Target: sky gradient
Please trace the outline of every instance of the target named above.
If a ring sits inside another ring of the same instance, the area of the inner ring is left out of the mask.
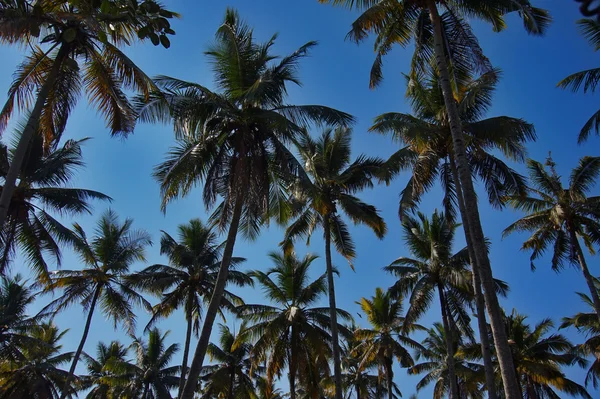
[[[387,157],[399,147],[391,139],[366,132],[375,116],[390,111],[409,113],[402,74],[408,71],[412,49],[395,48],[385,61],[383,84],[376,91],[368,88],[369,71],[374,58],[371,39],[359,45],[344,40],[356,13],[323,5],[313,1],[267,1],[191,2],[173,0],[165,3],[184,17],[173,24],[177,33],[169,50],[139,43],[126,51],[150,76],[167,75],[213,87],[210,65],[203,52],[213,41],[214,33],[222,21],[226,5],[236,8],[255,31],[256,39],[263,41],[280,32],[273,53],[286,56],[308,41],[316,40],[320,43],[301,64],[300,73],[303,87],[289,87],[289,102],[295,104],[323,104],[351,113],[357,118],[353,140],[354,158],[360,154]],[[576,145],[579,129],[598,107],[598,97],[559,90],[555,84],[570,73],[598,66],[598,56],[578,32],[575,21],[581,17],[574,2],[562,0],[536,0],[535,5],[549,9],[555,20],[544,38],[527,36],[518,18],[510,16],[506,32],[494,33],[488,25],[473,23],[486,55],[503,72],[489,116],[503,115],[522,118],[535,125],[538,140],[528,145],[529,157],[543,162],[550,151],[559,171],[565,177],[583,155],[598,155],[599,138],[593,137],[583,146]],[[111,139],[103,121],[82,97],[68,124],[64,139],[92,137],[82,148],[86,165],[73,181],[73,186],[101,191],[115,199],[110,206],[123,218],[134,218],[134,226],[151,232],[155,244],[148,249],[148,264],[167,262],[159,253],[160,229],[175,235],[177,225],[198,217],[206,221],[207,213],[202,204],[200,190],[195,190],[187,198],[171,202],[164,215],[160,210],[159,186],[151,177],[153,167],[162,161],[167,150],[175,142],[169,126],[139,125],[127,140]],[[512,291],[501,303],[508,313],[513,308],[528,316],[532,325],[549,316],[558,325],[562,317],[586,310],[574,292],[586,292],[585,282],[579,270],[568,268],[558,275],[550,270],[549,257],[538,260],[536,273],[529,270],[529,254],[518,250],[526,235],[516,234],[502,241],[501,231],[520,216],[512,210],[497,211],[489,207],[480,191],[482,221],[485,233],[492,241],[491,260],[495,276],[508,282]],[[358,247],[354,273],[335,252],[334,262],[342,273],[336,282],[338,306],[351,312],[360,325],[367,321],[356,316],[359,308],[355,301],[373,295],[376,287],[388,288],[395,280],[380,269],[400,256],[410,255],[401,240],[401,227],[397,216],[398,194],[409,178],[404,172],[390,186],[379,186],[359,196],[380,209],[388,225],[388,235],[380,241],[366,228],[358,226],[350,229]],[[237,241],[235,255],[249,259],[241,269],[264,269],[270,266],[266,256],[282,238],[282,230],[272,225],[254,242]],[[93,354],[98,340],[130,342],[124,331],[116,330],[97,312],[95,316],[85,350]],[[65,349],[75,350],[84,322],[80,307],[74,307],[56,317],[57,325],[70,330],[63,342]],[[23,57],[23,49],[3,45],[0,49],[0,93],[7,93],[16,66]],[[168,340],[182,344],[186,326],[180,313],[159,324],[159,328],[172,330]],[[419,377],[409,377],[404,370],[396,370],[396,380],[406,398],[412,393]],[[420,209],[427,214],[441,207],[440,187],[436,187],[424,199]],[[94,215],[83,215],[75,219],[90,233],[98,217],[110,204],[96,203]],[[236,290],[248,303],[265,303],[259,289]],[[297,247],[300,256],[307,251],[324,256],[322,239],[313,239],[309,249],[300,243]],[[64,251],[63,269],[80,268],[78,260],[69,250]],[[421,324],[429,325],[440,319],[439,308],[434,305]],[[11,270],[28,276],[28,270],[19,257]],[[138,332],[140,336],[149,316],[139,309]],[[568,375],[583,384],[584,370],[570,369]],[[584,339],[573,330],[564,330],[564,334],[577,344]],[[587,257],[593,275],[598,275],[598,257]],[[314,275],[324,271],[324,258],[314,262]],[[419,397],[431,397],[429,388],[419,393]],[[465,245],[459,233],[456,250]],[[51,298],[45,297],[36,305],[38,309]],[[589,388],[592,397],[600,397],[600,392]],[[525,173],[524,165],[513,165],[518,171]],[[11,132],[10,127],[2,139],[8,141]],[[140,270],[145,264],[135,264],[133,270]],[[240,324],[229,318],[228,325]]]

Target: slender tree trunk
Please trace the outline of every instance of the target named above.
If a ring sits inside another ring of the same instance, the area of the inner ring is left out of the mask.
[[[361,399],[361,394],[360,385],[356,385],[355,390],[356,388],[356,399]]]
[[[342,399],[342,387],[341,364],[339,344],[339,338],[337,318],[337,309],[335,296],[334,277],[331,253],[330,215],[329,214],[324,217],[324,225],[325,247],[329,302],[332,340],[333,352],[334,373],[335,391],[335,399]]]
[[[598,290],[595,284],[594,277],[590,273],[584,255],[583,251],[578,240],[577,235],[572,227],[570,229],[571,240],[574,246],[581,269],[589,289],[591,298],[594,306],[595,312],[600,320],[600,298],[598,294]]]
[[[490,318],[492,331],[503,382],[506,399],[520,399],[517,378],[514,370],[511,351],[508,343],[501,310],[494,288],[494,283],[478,209],[477,199],[474,188],[470,169],[467,157],[460,118],[450,83],[448,67],[444,52],[442,29],[440,17],[434,0],[427,0],[431,21],[434,28],[434,49],[437,67],[440,75],[440,84],[448,116],[460,182],[462,186],[465,209],[469,211],[464,215],[470,227],[471,242],[475,259],[474,266],[479,269],[483,288],[485,301]]]
[[[193,322],[192,317],[192,308],[191,304],[193,293],[191,293],[188,298],[188,310],[186,315],[187,319],[187,326],[185,342],[181,370],[181,376],[178,391],[178,397],[181,395],[186,379],[189,351],[190,344],[192,331],[192,326]]]
[[[228,395],[228,399],[234,399],[235,378],[235,369],[233,368],[231,372],[230,379],[230,383]]]
[[[30,114],[26,125],[23,130],[6,176],[5,181],[0,197],[0,230],[4,225],[15,188],[17,179],[21,171],[32,137],[37,133],[41,114],[49,94],[55,84],[64,60],[68,55],[69,47],[63,43],[60,47],[51,70],[48,75],[38,94],[34,107]]]
[[[388,392],[388,399],[394,399],[393,388],[393,361],[390,357],[389,359],[385,359],[386,379],[387,388]]]
[[[290,344],[290,352],[289,375],[290,395],[290,399],[296,399],[296,383],[297,363],[295,347],[296,345],[296,337],[295,332],[293,326],[292,329]]]
[[[450,386],[450,399],[459,399],[457,380],[454,361],[454,347],[452,338],[453,332],[451,329],[443,287],[438,284],[438,292],[442,315],[442,319],[445,333],[447,352],[446,360],[447,359],[448,374]]]
[[[84,347],[89,331],[91,324],[92,319],[96,304],[101,291],[101,287],[97,287],[91,302],[89,311],[84,329],[83,334],[76,352],[74,357],[61,394],[60,399],[64,399],[69,394],[71,381],[74,375],[77,364]]]
[[[221,263],[215,286],[205,317],[205,319],[201,333],[183,390],[180,396],[181,399],[193,399],[198,384],[198,380],[203,364],[209,342],[212,329],[222,298],[227,281],[228,273],[231,260],[242,213],[244,190],[241,186],[236,194],[233,213],[229,229]]]
[[[459,208],[463,224],[463,228],[472,269],[472,281],[476,306],[479,335],[483,359],[487,390],[488,392],[488,399],[497,399],[495,372],[492,360],[490,342],[488,332],[488,326],[486,316],[485,304],[479,274],[479,268],[475,264],[475,259],[468,221],[464,216],[466,213],[462,191],[454,158],[451,155],[449,158],[453,177],[455,184]]]

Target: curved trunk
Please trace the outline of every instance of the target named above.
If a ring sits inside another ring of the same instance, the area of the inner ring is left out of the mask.
[[[193,293],[191,293],[188,298],[188,311],[186,316],[187,318],[187,325],[183,356],[181,370],[181,374],[179,386],[178,391],[178,397],[181,395],[186,379],[187,368],[192,330],[192,308],[191,304],[193,295]]]
[[[459,208],[463,225],[472,271],[472,281],[476,306],[478,327],[486,381],[486,385],[488,393],[488,399],[497,399],[495,373],[494,366],[492,360],[490,342],[488,332],[488,326],[485,313],[485,304],[479,274],[479,268],[475,266],[475,258],[472,247],[469,225],[466,218],[461,215],[467,214],[464,206],[462,188],[458,176],[458,172],[453,157],[449,157],[453,177],[455,185]]]
[[[594,307],[596,314],[600,320],[600,299],[598,294],[598,290],[595,284],[594,277],[590,273],[581,247],[574,229],[570,228],[570,232],[572,244],[573,245],[583,274],[587,284]]]
[[[181,399],[193,399],[198,383],[199,378],[213,326],[221,301],[227,281],[227,277],[242,213],[244,190],[240,188],[236,196],[233,213],[229,229],[221,263],[214,289],[205,317],[205,319],[201,333],[183,390],[180,396]]]
[[[74,357],[61,394],[60,399],[64,399],[69,393],[69,389],[71,381],[74,375],[77,364],[84,347],[89,331],[91,324],[92,319],[96,304],[101,291],[101,287],[97,287],[91,302],[89,311],[81,340]]]
[[[454,361],[454,347],[452,339],[452,333],[444,292],[442,287],[438,284],[438,292],[442,315],[442,319],[445,332],[447,354],[446,358],[448,370],[448,375],[450,386],[450,399],[459,399],[457,380]]]
[[[326,256],[326,262],[328,286],[329,305],[330,311],[331,330],[333,353],[334,372],[335,392],[335,399],[342,399],[342,387],[341,364],[339,344],[339,338],[337,318],[337,309],[335,295],[333,268],[331,256],[331,236],[329,215],[326,215],[324,219],[325,252]]]
[[[39,92],[33,109],[30,114],[26,125],[19,140],[18,144],[11,161],[9,169],[5,178],[5,182],[0,195],[0,230],[3,228],[7,215],[12,197],[16,186],[16,182],[19,175],[29,148],[29,144],[33,136],[37,132],[42,111],[52,87],[54,86],[58,77],[61,67],[69,52],[69,47],[63,43],[59,49],[53,65],[46,79]]]
[[[445,56],[441,20],[434,0],[426,0],[434,32],[434,48],[436,63],[440,76],[440,83],[449,121],[459,178],[463,191],[464,206],[467,211],[464,216],[470,227],[471,242],[475,259],[474,266],[479,269],[485,301],[490,319],[492,331],[503,382],[506,399],[515,399],[520,398],[517,378],[514,370],[511,351],[508,343],[501,310],[495,291],[494,283],[478,209],[478,205],[466,152],[460,118],[451,87],[447,62]]]
[[[386,379],[387,388],[388,394],[388,399],[394,399],[393,389],[393,361],[390,357],[390,359],[385,359]]]

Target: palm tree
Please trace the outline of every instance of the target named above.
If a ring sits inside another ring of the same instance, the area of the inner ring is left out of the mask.
[[[248,340],[249,336],[244,334],[246,325],[242,324],[237,335],[226,326],[220,325],[220,346],[211,343],[207,352],[211,361],[216,363],[203,368],[201,379],[207,382],[203,390],[203,395],[208,398],[249,399],[255,396],[255,386],[253,382],[253,377],[257,370],[254,370],[250,356],[253,346]]]
[[[484,376],[483,365],[468,361],[462,352],[461,347],[462,339],[456,334],[451,334],[450,339],[443,325],[435,322],[432,328],[428,330],[428,335],[422,342],[423,347],[416,352],[415,360],[420,361],[408,370],[409,374],[425,374],[416,387],[419,391],[434,382],[434,398],[441,398],[452,389],[451,384],[452,378],[456,378],[456,397],[467,399],[484,399],[482,387]],[[449,356],[447,341],[452,339],[453,354]],[[454,370],[451,375],[450,369]]]
[[[558,82],[558,86],[564,89],[569,89],[576,92],[583,88],[583,93],[591,92],[595,92],[597,86],[600,79],[600,68],[594,68],[575,73]],[[595,51],[600,50],[600,21],[593,19],[582,19],[577,22],[582,34],[589,42],[593,46]],[[578,142],[581,143],[587,140],[592,130],[595,130],[596,134],[600,134],[600,109],[585,123],[580,132],[578,138]]]
[[[415,114],[388,113],[377,117],[371,130],[380,133],[392,132],[393,138],[407,145],[391,156],[386,165],[389,169],[387,179],[393,177],[399,170],[412,167],[412,175],[401,195],[399,213],[401,217],[417,206],[425,192],[430,189],[438,175],[445,193],[443,201],[446,216],[453,224],[456,214],[456,204],[464,214],[462,195],[443,95],[439,87],[439,77],[431,72],[428,78],[410,78],[408,92]],[[484,184],[491,204],[495,207],[502,207],[502,196],[512,193],[524,194],[525,188],[524,178],[514,171],[491,151],[498,151],[510,159],[523,162],[526,156],[525,143],[536,138],[533,126],[520,119],[505,116],[482,119],[491,104],[492,95],[498,81],[499,71],[492,70],[473,80],[465,71],[461,84],[456,85],[455,94],[464,127],[470,165],[473,172]],[[487,323],[485,317],[485,306],[477,267],[473,267],[473,284],[477,309],[479,327],[488,387],[495,380],[487,338]],[[475,259],[468,230],[468,225],[464,224],[468,251],[472,264]],[[490,399],[496,399],[493,391]]]
[[[44,323],[30,328],[28,334],[29,338],[38,343],[34,345],[26,344],[17,348],[22,356],[16,359],[0,359],[0,396],[4,398],[18,399],[39,398],[55,399],[59,397],[61,389],[69,394],[75,394],[75,388],[69,381],[69,373],[61,369],[61,365],[69,362],[74,353],[61,353],[62,345],[58,344],[68,330],[60,332],[56,326],[50,323]]]
[[[387,394],[389,399],[393,399],[393,369],[394,357],[402,367],[412,367],[415,363],[407,347],[419,349],[420,345],[406,334],[422,327],[415,324],[408,325],[402,316],[403,310],[402,297],[394,299],[389,291],[384,292],[381,288],[377,288],[374,296],[370,300],[363,297],[359,303],[372,328],[358,329],[353,337],[361,342],[354,350],[363,352],[362,365],[367,365],[376,362],[383,372],[385,377]]]
[[[583,398],[591,398],[584,387],[567,378],[560,367],[576,365],[582,367],[586,364],[585,360],[573,353],[573,346],[564,336],[557,334],[547,335],[555,327],[551,319],[544,319],[532,329],[526,322],[526,317],[513,310],[511,315],[505,317],[507,334],[509,338],[516,371],[520,381],[520,386],[523,397],[535,399],[554,398],[559,397],[555,390],[560,391],[572,396],[579,396]]]
[[[287,364],[289,372],[290,399],[296,399],[296,384],[299,372],[316,374],[319,370],[314,370],[315,361],[318,356],[330,356],[332,350],[331,323],[328,308],[317,307],[313,306],[326,292],[327,286],[325,273],[312,282],[309,277],[309,267],[317,257],[309,254],[299,260],[293,252],[281,254],[273,252],[268,255],[275,265],[266,272],[256,271],[251,273],[263,290],[265,297],[269,298],[273,305],[263,305],[257,304],[240,306],[239,312],[242,318],[251,324],[244,333],[257,340],[252,351],[256,364],[266,361],[268,380],[281,375],[283,369]],[[343,319],[352,319],[347,312],[337,309],[337,316]],[[338,326],[338,330],[346,333],[344,326]]]
[[[301,47],[294,53],[276,62],[271,50],[277,36],[263,44],[255,42],[251,28],[242,21],[236,11],[228,9],[223,23],[216,34],[216,44],[205,53],[213,62],[216,85],[222,92],[214,92],[201,85],[162,76],[155,81],[164,90],[147,102],[142,101],[138,111],[142,121],[173,121],[179,146],[171,150],[166,161],[156,168],[155,175],[161,185],[163,208],[174,198],[187,195],[196,184],[204,183],[203,197],[206,208],[212,208],[219,196],[223,199],[214,216],[221,228],[229,227],[218,278],[207,312],[182,398],[192,399],[209,342],[210,335],[225,286],[236,237],[239,229],[248,237],[256,237],[267,216],[277,208],[284,215],[289,206],[283,194],[290,174],[301,172],[301,166],[286,147],[303,129],[299,126],[312,121],[330,124],[348,124],[354,120],[350,115],[327,107],[315,105],[287,105],[287,84],[300,84],[297,73],[300,61],[316,43],[310,42]]]
[[[153,307],[153,316],[147,326],[154,324],[158,319],[169,317],[176,309],[183,308],[187,324],[181,372],[182,377],[186,376],[192,331],[197,335],[199,330],[204,304],[207,304],[216,282],[219,268],[219,261],[223,246],[217,244],[217,236],[211,228],[206,226],[198,219],[193,219],[189,223],[178,226],[178,241],[167,233],[163,231],[161,241],[161,255],[168,255],[169,265],[152,265],[139,272],[131,274],[127,279],[131,287],[143,290],[161,296],[161,302]],[[252,285],[252,279],[244,273],[234,270],[230,270],[227,281],[238,286]],[[241,298],[225,290],[220,305],[230,310],[243,303]],[[245,259],[233,257],[231,269]],[[181,377],[181,385],[178,392],[181,393],[185,379]]]
[[[398,280],[389,290],[393,295],[404,297],[410,294],[410,305],[405,317],[405,326],[409,326],[418,321],[429,309],[437,292],[439,300],[444,331],[449,332],[444,335],[446,342],[445,352],[449,358],[455,356],[454,337],[457,327],[469,337],[473,336],[468,313],[466,307],[471,307],[472,295],[472,287],[468,283],[473,279],[468,269],[469,259],[467,247],[453,254],[452,249],[457,225],[450,222],[443,213],[435,211],[431,219],[419,212],[416,217],[406,215],[403,224],[405,242],[415,258],[400,257],[383,269],[397,276]],[[447,361],[451,396],[459,398],[459,390],[453,362]],[[505,295],[508,289],[505,283],[497,281],[496,290]]]
[[[61,270],[53,272],[51,282],[44,291],[51,292],[59,288],[64,291],[63,295],[45,307],[44,311],[60,311],[76,303],[80,303],[84,310],[88,312],[81,339],[73,360],[65,386],[69,386],[72,377],[85,344],[94,312],[98,305],[106,317],[113,320],[115,328],[120,321],[125,325],[131,335],[134,330],[136,315],[131,305],[138,304],[150,309],[150,305],[145,299],[126,284],[125,278],[133,261],[145,261],[145,247],[151,244],[150,236],[145,231],[132,229],[133,219],[126,219],[122,224],[113,210],[108,210],[101,217],[97,224],[95,235],[90,242],[80,224],[74,224],[74,232],[72,240],[73,247],[86,267],[80,270]],[[63,399],[69,392],[65,389],[61,395]]]
[[[7,222],[0,231],[0,273],[5,273],[9,267],[15,250],[19,248],[42,282],[49,282],[48,267],[43,254],[51,254],[59,266],[61,262],[61,250],[59,244],[69,240],[70,231],[50,214],[54,213],[63,216],[75,216],[83,212],[91,213],[90,201],[95,199],[110,200],[110,197],[95,191],[69,187],[73,176],[77,169],[84,165],[80,146],[88,139],[66,141],[62,147],[53,146],[49,151],[44,151],[42,139],[39,135],[35,135],[30,142],[27,159],[23,162],[18,184],[13,193],[7,217]],[[0,143],[0,176],[5,178],[8,172],[8,166],[16,151],[14,146],[9,149]]]
[[[0,276],[0,359],[6,360],[19,358],[23,356],[20,352],[18,348],[23,347],[39,345],[40,343],[33,339],[28,332],[42,321],[44,315],[32,317],[27,315],[27,309],[34,301],[36,296],[18,274],[13,277],[4,276]]]
[[[552,244],[553,252],[551,263],[553,270],[560,271],[566,263],[580,266],[585,279],[597,314],[600,320],[600,298],[594,284],[594,279],[590,272],[579,240],[582,239],[591,254],[595,253],[593,246],[600,243],[600,205],[600,197],[586,197],[600,173],[600,157],[583,157],[571,173],[568,187],[564,188],[550,156],[546,162],[547,169],[539,162],[531,160],[527,163],[533,185],[530,196],[522,197],[518,196],[508,198],[509,204],[528,214],[509,226],[504,231],[504,236],[516,231],[526,231],[534,233],[524,243],[522,249],[531,250],[531,268],[535,269],[533,261],[541,256],[548,247]]]
[[[379,238],[383,238],[386,231],[386,226],[378,211],[374,206],[364,203],[354,195],[362,189],[373,186],[372,179],[373,175],[379,172],[383,164],[381,160],[360,155],[355,161],[351,161],[351,129],[339,127],[334,130],[326,129],[316,141],[307,134],[303,134],[298,144],[298,150],[305,165],[305,170],[312,180],[301,181],[297,200],[301,203],[295,214],[295,220],[286,230],[283,246],[290,246],[293,241],[303,236],[309,239],[316,227],[322,227],[324,236],[329,297],[330,315],[332,326],[334,373],[337,399],[342,398],[341,363],[337,326],[333,263],[331,257],[331,241],[339,252],[350,262],[356,256],[355,247],[346,224],[340,216],[338,208],[356,224],[364,224],[371,228]]]
[[[178,344],[173,344],[166,346],[165,340],[169,333],[168,331],[162,334],[156,327],[148,331],[148,341],[145,341],[141,338],[134,339],[132,346],[136,355],[136,359],[133,382],[138,389],[138,393],[140,399],[171,399],[170,390],[178,387],[180,378],[178,375],[180,370],[180,366],[169,366],[173,357],[179,348]]]
[[[127,358],[128,350],[124,345],[117,341],[113,341],[108,345],[101,342],[97,344],[97,348],[96,359],[84,353],[82,354],[86,362],[88,374],[80,377],[81,385],[81,390],[89,390],[85,398],[88,399],[110,399],[120,397],[132,397],[132,392],[126,391],[134,375],[134,365],[130,363]]]
[[[593,300],[588,296],[582,293],[577,293],[590,310],[589,312],[581,312],[571,317],[563,317],[560,329],[571,327],[575,327],[579,332],[583,332],[586,337],[586,341],[576,346],[576,351],[584,356],[592,356],[594,360],[588,370],[585,380],[586,387],[591,382],[593,387],[597,388],[600,382],[600,322],[594,308]],[[600,282],[595,278],[596,291],[600,290]]]
[[[446,107],[461,190],[458,200],[468,245],[472,251],[474,285],[481,280],[501,367],[505,391],[508,399],[518,399],[518,383],[510,357],[510,352],[503,328],[501,308],[494,291],[493,276],[488,256],[470,169],[460,113],[454,97],[453,84],[460,82],[461,72],[475,68],[484,73],[489,69],[489,62],[484,56],[466,18],[476,18],[492,24],[496,32],[505,28],[504,15],[516,11],[522,19],[526,30],[533,34],[543,34],[552,19],[546,11],[532,6],[528,0],[495,0],[483,2],[475,2],[468,0],[455,0],[451,1],[429,0],[422,1],[408,0],[399,1],[395,0],[362,1],[348,0],[320,0],[321,2],[342,5],[364,11],[354,23],[349,36],[359,42],[373,32],[376,36],[375,47],[376,57],[372,74],[376,81],[381,78],[382,57],[389,52],[394,44],[408,45],[414,35],[416,44],[413,65],[416,75],[420,65],[432,64],[439,73],[441,89]]]
[[[10,163],[0,199],[0,229],[3,229],[17,180],[25,160],[31,138],[37,133],[43,137],[44,146],[47,150],[57,143],[66,126],[67,120],[81,93],[86,92],[89,100],[105,118],[112,134],[127,134],[133,131],[135,114],[122,89],[131,89],[148,96],[155,86],[140,68],[119,49],[134,40],[143,40],[150,38],[155,45],[161,42],[166,48],[170,44],[167,35],[176,33],[170,28],[169,20],[177,15],[153,1],[124,0],[102,1],[85,0],[74,3],[67,0],[34,3],[18,0],[0,2],[0,42],[27,45],[31,51],[17,69],[4,106],[0,113],[0,132],[4,129],[16,105],[18,109],[24,110],[34,103]]]

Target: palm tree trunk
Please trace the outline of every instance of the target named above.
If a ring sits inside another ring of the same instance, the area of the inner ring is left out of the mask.
[[[181,369],[180,380],[178,391],[178,398],[181,394],[186,380],[187,367],[192,330],[193,319],[192,321],[192,308],[191,304],[193,293],[190,293],[188,300],[187,323],[186,337],[185,340],[183,356]]]
[[[34,134],[36,134],[38,129],[41,114],[49,94],[55,84],[64,61],[68,55],[69,51],[69,47],[63,43],[59,49],[53,65],[46,79],[39,92],[33,109],[30,114],[26,125],[22,132],[21,136],[7,173],[0,197],[0,230],[3,228],[7,215],[12,197],[16,186],[16,182],[19,175],[29,148],[29,144]]]
[[[332,341],[334,370],[335,395],[335,399],[342,399],[342,387],[341,362],[339,344],[339,338],[337,318],[337,309],[335,295],[333,268],[331,254],[331,238],[329,214],[324,217],[324,225],[325,247],[329,302]]]
[[[393,361],[390,357],[389,359],[385,359],[386,379],[387,388],[388,392],[388,399],[394,399],[393,389]]]
[[[583,274],[589,289],[595,311],[600,320],[600,298],[598,295],[598,290],[595,284],[594,277],[590,273],[581,247],[574,229],[570,228],[571,241],[576,253]]]
[[[452,338],[453,332],[450,326],[448,311],[443,288],[438,284],[438,293],[440,301],[440,305],[442,314],[442,319],[445,333],[447,352],[447,360],[448,374],[450,385],[450,399],[459,399],[457,380],[454,361],[454,347]]]
[[[77,364],[84,347],[89,331],[91,324],[92,319],[96,304],[102,288],[98,286],[95,292],[91,302],[89,311],[81,340],[74,357],[61,394],[60,399],[64,399],[69,394],[71,381],[74,375]]]
[[[227,281],[228,273],[231,260],[242,213],[244,191],[243,187],[239,187],[235,200],[234,208],[221,263],[215,286],[205,317],[205,319],[201,333],[183,390],[180,396],[181,399],[193,399],[198,384],[198,380],[203,364],[209,342],[212,329],[222,298]]]
[[[297,363],[295,347],[296,345],[296,338],[292,326],[292,331],[290,345],[290,357],[289,370],[289,374],[288,379],[289,377],[290,395],[290,399],[296,399],[296,383]]]
[[[235,378],[235,371],[236,370],[232,369],[230,377],[230,382],[229,386],[228,399],[234,399]]]
[[[485,302],[487,307],[503,382],[506,399],[515,399],[520,398],[517,380],[513,365],[512,356],[508,343],[500,306],[494,288],[494,283],[478,209],[477,199],[474,188],[466,152],[459,114],[450,83],[449,72],[444,49],[441,21],[435,0],[427,0],[431,22],[434,29],[434,49],[437,67],[440,74],[440,84],[448,116],[459,177],[463,190],[463,196],[466,212],[464,216],[470,227],[471,242],[475,259],[474,266],[479,269],[484,293]]]
[[[491,350],[486,317],[485,304],[479,274],[479,267],[476,267],[469,225],[465,217],[466,211],[461,187],[455,162],[452,155],[449,159],[456,190],[457,198],[465,235],[469,257],[471,262],[472,278],[477,314],[478,327],[485,374],[488,396],[489,399],[497,399],[494,365],[492,361]]]
[[[356,385],[355,390],[356,388],[356,399],[361,399],[360,385]]]

